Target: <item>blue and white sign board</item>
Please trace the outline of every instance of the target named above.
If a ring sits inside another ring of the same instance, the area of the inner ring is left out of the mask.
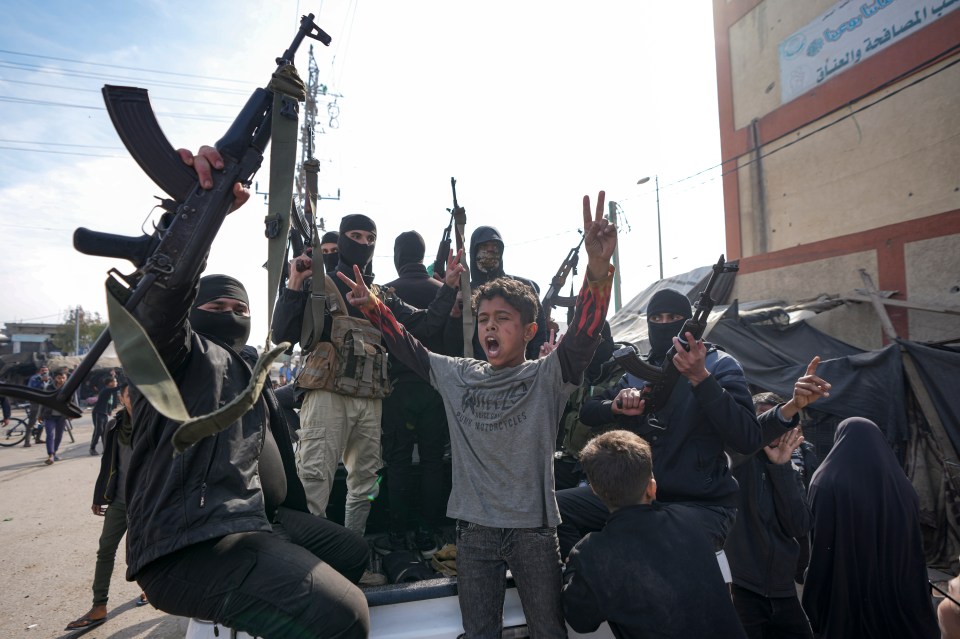
[[[960,7],[960,0],[843,0],[779,44],[781,103],[785,104],[862,61]]]

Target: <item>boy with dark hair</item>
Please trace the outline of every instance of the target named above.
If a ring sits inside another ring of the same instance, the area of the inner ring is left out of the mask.
[[[458,592],[466,638],[500,636],[507,567],[513,572],[531,637],[566,637],[561,604],[561,562],[556,531],[559,513],[554,495],[553,456],[558,420],[567,398],[577,387],[599,341],[612,285],[610,260],[616,243],[616,229],[603,218],[604,195],[601,191],[593,220],[588,196],[583,200],[585,247],[589,258],[587,275],[577,301],[576,313],[565,337],[553,352],[537,360],[527,360],[527,346],[537,333],[535,318],[537,301],[531,288],[515,280],[500,278],[480,286],[474,300],[480,344],[487,360],[448,357],[430,352],[404,329],[387,307],[368,291],[359,268],[354,268],[354,281],[340,275],[353,289],[346,298],[381,330],[391,354],[429,381],[443,398],[450,429],[454,479],[446,515],[457,520],[457,550]],[[461,264],[450,267],[462,272]]]
[[[595,437],[582,450],[580,459],[592,489],[611,513],[602,531],[590,533],[570,551],[564,579],[563,604],[566,621],[579,633],[593,632],[606,620],[617,638],[650,637],[690,637],[745,638],[713,553],[711,542],[687,509],[663,508],[657,501],[651,447],[639,435],[623,430],[614,430]]]

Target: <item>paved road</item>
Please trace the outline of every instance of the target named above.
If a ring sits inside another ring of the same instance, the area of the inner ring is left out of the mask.
[[[134,601],[140,593],[138,586],[124,579],[125,563],[124,546],[121,542],[110,590],[109,618],[106,623],[84,634],[62,630],[69,622],[85,613],[91,607],[91,586],[102,519],[91,514],[93,486],[99,469],[100,457],[88,454],[93,421],[89,413],[74,422],[75,444],[65,437],[60,449],[61,461],[47,467],[44,446],[0,448],[0,538],[3,542],[0,562],[0,638],[64,638],[69,637],[129,639],[183,639],[187,620],[162,613],[151,606],[136,607]]]

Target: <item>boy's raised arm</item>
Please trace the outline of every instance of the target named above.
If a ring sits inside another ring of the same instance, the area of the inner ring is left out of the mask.
[[[612,267],[610,263],[617,242],[616,227],[603,217],[605,194],[602,190],[598,195],[595,214],[591,210],[590,196],[583,197],[584,244],[588,257],[587,272],[576,303],[575,314],[566,334],[557,349],[564,381],[570,383],[579,384],[583,373],[592,358],[600,339],[600,333],[608,309],[612,285]]]
[[[363,314],[380,332],[390,354],[395,357],[423,378],[429,382],[430,368],[428,350],[398,322],[391,310],[377,297],[372,294],[364,282],[360,269],[354,265],[354,279],[352,280],[341,272],[337,272],[337,276],[351,288],[346,301],[359,309]],[[449,258],[444,282],[453,289],[458,285],[460,273],[465,270],[460,263],[462,256],[462,250],[459,255]]]

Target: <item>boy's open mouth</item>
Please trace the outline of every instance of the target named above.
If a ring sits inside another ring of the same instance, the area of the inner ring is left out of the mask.
[[[487,336],[485,339],[485,344],[488,357],[498,355],[500,348],[500,343],[495,337],[491,336]]]

